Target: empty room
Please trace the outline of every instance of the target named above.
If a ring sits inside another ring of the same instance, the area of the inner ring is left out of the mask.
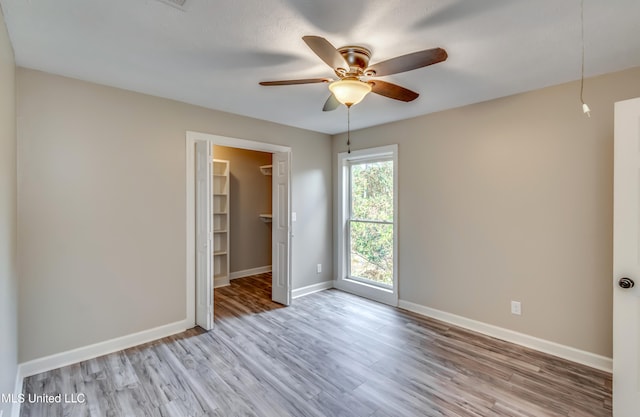
[[[0,417],[109,416],[413,417],[418,416],[639,417],[640,407],[640,2],[634,0],[593,1],[455,0],[364,1],[258,0],[0,0]]]

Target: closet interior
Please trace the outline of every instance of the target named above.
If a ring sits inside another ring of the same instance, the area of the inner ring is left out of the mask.
[[[271,272],[272,240],[271,226],[272,214],[272,153],[214,145],[213,150],[214,157],[213,166],[213,263],[214,287],[229,286],[232,280]]]

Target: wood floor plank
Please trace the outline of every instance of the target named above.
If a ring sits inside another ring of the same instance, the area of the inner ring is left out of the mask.
[[[424,416],[443,417],[611,417],[611,375],[516,345],[488,337],[432,319],[335,290],[324,291],[296,299],[292,306],[286,308],[270,300],[271,275],[267,273],[231,281],[231,285],[215,290],[215,328],[207,333],[196,327],[183,333],[112,354],[26,378],[22,389],[25,395],[84,394],[85,403],[62,404],[24,403],[21,412],[22,417],[111,417],[132,416],[155,417],[207,416],[218,417],[405,417]]]

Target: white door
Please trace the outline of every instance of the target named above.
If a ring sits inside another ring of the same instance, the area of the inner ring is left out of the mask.
[[[276,209],[272,217],[272,300],[285,305],[289,305],[291,301],[290,250],[290,152],[279,152],[273,154],[272,165],[272,178],[273,184],[272,189],[273,207]]]
[[[613,417],[636,417],[640,415],[640,98],[615,103],[614,184],[614,272],[613,367]],[[636,285],[631,286],[634,280]]]
[[[212,148],[207,141],[197,141],[195,151],[195,203],[196,265],[196,324],[206,330],[213,329],[213,287],[212,282],[213,278],[212,263],[213,252],[212,245],[212,174]]]

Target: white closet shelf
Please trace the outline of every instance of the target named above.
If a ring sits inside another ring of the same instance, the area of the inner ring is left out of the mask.
[[[263,175],[272,175],[272,165],[262,165],[264,166],[260,166],[260,170]]]
[[[267,223],[272,222],[272,214],[259,214],[260,219],[264,222]]]

